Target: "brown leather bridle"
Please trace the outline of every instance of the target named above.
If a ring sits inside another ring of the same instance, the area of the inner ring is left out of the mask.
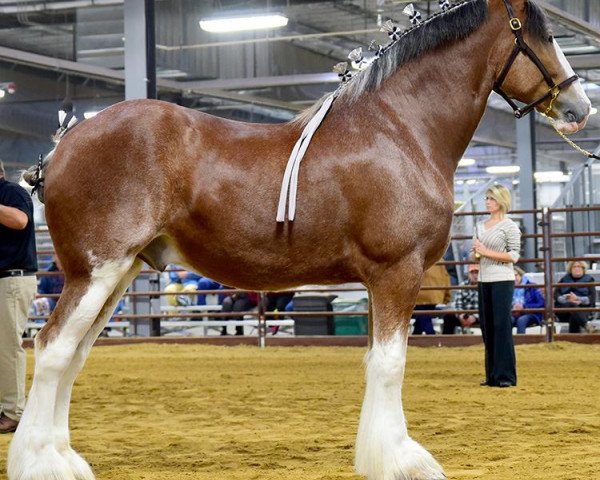
[[[557,85],[542,62],[529,46],[526,42],[523,36],[522,23],[515,15],[511,4],[509,0],[503,0],[509,16],[509,22],[511,30],[515,36],[515,46],[502,71],[495,83],[493,90],[504,98],[513,110],[516,118],[521,118],[531,112],[534,108],[548,99],[551,99],[550,105],[545,112],[546,115],[550,113],[554,102],[562,90],[577,80],[580,76],[574,75]],[[503,91],[502,86],[506,78],[516,59],[521,52],[531,59],[541,73],[549,87],[548,92],[540,98],[521,108],[511,99],[507,93]]]

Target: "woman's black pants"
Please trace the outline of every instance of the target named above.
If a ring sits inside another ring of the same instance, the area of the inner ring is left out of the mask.
[[[515,353],[512,332],[511,312],[514,287],[514,281],[501,281],[497,282],[480,282],[478,286],[480,323],[485,347],[485,356],[486,378],[488,385],[496,386],[503,382],[507,382],[513,385],[517,384]]]

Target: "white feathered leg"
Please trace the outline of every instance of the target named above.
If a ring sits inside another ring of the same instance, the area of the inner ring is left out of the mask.
[[[93,480],[95,477],[89,465],[70,445],[69,418],[71,395],[74,382],[88,357],[94,343],[106,325],[123,294],[140,271],[143,265],[142,260],[136,259],[133,265],[117,286],[106,302],[92,327],[81,341],[77,349],[69,367],[63,376],[59,384],[55,409],[54,439],[56,449],[68,463],[74,476],[78,480]]]
[[[357,437],[355,462],[356,472],[365,476],[370,480],[439,480],[445,478],[442,468],[425,449],[409,437],[402,406],[401,394],[406,358],[406,336],[398,332],[388,343],[375,342],[366,356],[366,389]]]
[[[36,364],[33,383],[24,413],[10,446],[7,465],[8,480],[77,480],[81,479],[90,480],[94,478],[89,467],[85,468],[80,464],[85,462],[79,456],[77,472],[73,471],[70,463],[57,450],[55,440],[55,412],[57,403],[59,386],[72,361],[73,357],[80,342],[88,332],[119,281],[132,265],[132,259],[124,262],[107,262],[93,270],[87,287],[82,290],[84,294],[78,302],[68,290],[70,285],[65,285],[63,305],[56,310],[69,312],[67,317],[58,329],[59,323],[55,323],[55,336],[50,338],[45,346],[41,348],[36,341]],[[67,301],[73,302],[66,309],[64,304]]]
[[[416,297],[420,287],[423,268],[420,258],[416,255],[375,276],[380,280],[369,286],[371,335],[370,350],[365,357],[366,387],[357,436],[355,462],[356,473],[366,476],[368,480],[440,480],[446,478],[442,468],[426,450],[409,437],[402,405],[402,387],[405,369],[409,322]]]

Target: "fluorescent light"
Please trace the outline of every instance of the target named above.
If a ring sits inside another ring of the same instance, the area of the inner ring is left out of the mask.
[[[208,32],[219,33],[266,29],[277,28],[286,26],[288,22],[288,18],[280,14],[269,14],[267,15],[239,16],[235,17],[224,18],[204,19],[199,22],[201,29]]]
[[[592,107],[590,111],[590,115],[594,115],[598,113],[598,109],[596,107]]]
[[[476,160],[471,158],[463,158],[459,161],[458,166],[459,167],[466,167],[474,165],[476,162]]]
[[[98,111],[87,111],[83,113],[85,119],[87,119],[91,118],[95,116],[100,112]]]
[[[570,175],[566,174],[561,171],[545,171],[541,172],[535,172],[534,177],[537,183],[559,183],[568,182],[570,179]]]
[[[0,98],[3,98],[6,94],[6,92],[2,89],[0,89]]]
[[[486,168],[486,172],[492,174],[510,174],[517,173],[520,171],[520,167],[516,165],[508,165],[506,166],[494,166],[488,167]]]

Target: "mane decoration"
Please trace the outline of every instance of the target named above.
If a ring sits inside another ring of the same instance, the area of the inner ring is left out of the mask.
[[[342,83],[344,83],[348,81],[352,78],[352,75],[348,69],[348,63],[346,62],[340,62],[333,67],[333,71],[338,74],[339,77]]]
[[[412,3],[411,4],[404,8],[403,13],[409,17],[410,22],[413,26],[418,25],[421,21],[422,17],[420,12],[415,9]]]
[[[361,47],[358,47],[350,52],[348,56],[351,62],[352,67],[357,70],[361,70],[365,68],[369,65],[369,62],[364,58]]]
[[[73,104],[69,101],[65,101],[61,107],[58,113],[59,126],[53,137],[54,141],[57,142],[78,122],[78,118],[74,115]]]
[[[354,68],[361,64],[353,76],[346,65],[342,68],[343,61],[333,68],[342,81],[335,91],[324,96],[311,107],[298,114],[292,122],[305,126],[318,111],[329,96],[336,98],[343,97],[345,101],[351,104],[358,100],[363,91],[374,91],[403,64],[444,43],[458,40],[466,37],[487,19],[488,9],[487,0],[464,0],[453,4],[448,0],[438,0],[439,10],[420,22],[421,15],[411,3],[402,12],[410,18],[411,26],[404,31],[390,19],[381,26],[381,31],[387,33],[390,40],[386,45],[381,45],[375,40],[370,43],[368,50],[374,54],[356,61],[353,57],[358,48],[349,53],[349,57]],[[441,23],[436,20],[447,19],[446,23]]]

